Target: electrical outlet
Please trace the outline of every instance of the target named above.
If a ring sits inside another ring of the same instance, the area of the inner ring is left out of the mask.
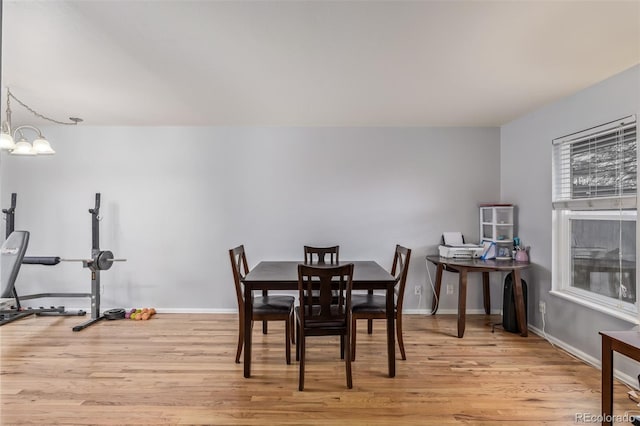
[[[544,301],[540,301],[539,304],[539,312],[543,314],[543,316],[546,312],[546,303]]]
[[[417,295],[421,295],[422,293],[422,287],[418,285],[417,284],[414,288],[414,294]]]
[[[452,284],[447,284],[446,289],[446,293],[447,295],[451,295],[454,294],[454,288]]]

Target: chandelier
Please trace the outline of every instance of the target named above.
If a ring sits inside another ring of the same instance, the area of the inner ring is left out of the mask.
[[[15,97],[7,87],[6,121],[2,122],[1,126],[0,141],[0,149],[9,151],[13,155],[22,155],[26,156],[43,155],[53,155],[55,153],[50,144],[39,129],[32,125],[26,124],[12,129],[10,100],[12,99],[37,117],[50,121],[57,124],[68,125],[76,125],[84,120],[80,118],[70,117],[68,122],[63,122],[49,118],[37,112]],[[25,137],[25,133],[30,131],[36,134],[35,138],[32,143]]]

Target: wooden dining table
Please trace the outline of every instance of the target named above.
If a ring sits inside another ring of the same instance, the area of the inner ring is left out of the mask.
[[[251,374],[252,327],[252,292],[258,290],[298,290],[298,265],[303,262],[297,261],[261,261],[242,280],[244,287],[244,328],[244,377],[249,378]],[[397,279],[375,261],[341,261],[340,265],[354,263],[353,290],[385,290],[386,298],[388,370],[389,377],[395,377],[395,313],[394,290]],[[333,265],[325,265],[329,268]]]

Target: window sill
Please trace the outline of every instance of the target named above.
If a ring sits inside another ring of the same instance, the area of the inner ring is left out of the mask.
[[[637,314],[634,314],[609,307],[578,297],[566,291],[552,290],[550,294],[575,303],[592,309],[636,325],[640,324],[640,321]]]

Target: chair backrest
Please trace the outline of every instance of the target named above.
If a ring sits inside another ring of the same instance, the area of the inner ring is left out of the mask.
[[[310,265],[314,264],[321,265],[329,264],[331,265],[335,265],[339,264],[339,247],[337,244],[336,246],[326,247],[318,247],[304,246],[304,263]],[[327,255],[328,257],[328,263],[327,260]]]
[[[396,244],[396,246],[391,273],[395,278],[396,276],[397,283],[395,287],[396,299],[396,307],[398,311],[402,311],[402,307],[405,290],[409,264],[411,255],[411,249]]]
[[[14,289],[16,280],[28,245],[29,235],[29,231],[13,231],[7,238],[0,248],[0,266],[1,270],[0,278],[1,298],[10,298],[14,297]]]
[[[314,266],[302,264],[298,265],[298,285],[300,305],[300,313],[303,324],[314,322],[325,322],[346,321],[347,315],[351,307],[351,295],[354,264],[350,263],[339,266]],[[312,296],[312,290],[319,290],[319,296]],[[338,297],[334,297],[333,288],[338,292]]]
[[[229,254],[231,263],[234,281],[237,299],[239,310],[242,315],[244,308],[243,288],[241,280],[245,277],[249,270],[244,247],[245,246],[241,245],[229,250]]]

